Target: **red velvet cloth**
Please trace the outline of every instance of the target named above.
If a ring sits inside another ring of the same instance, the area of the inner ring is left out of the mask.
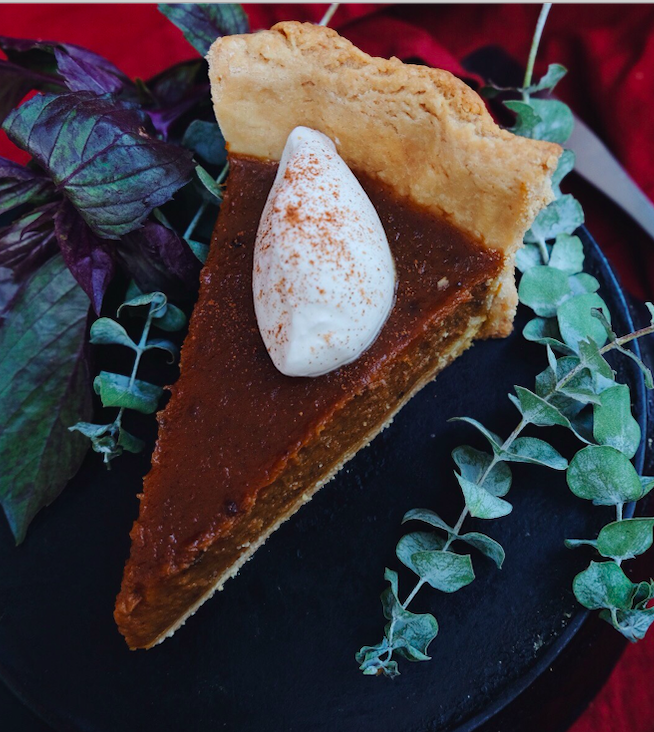
[[[540,74],[551,61],[565,64],[571,71],[556,91],[606,143],[650,198],[654,198],[654,141],[652,133],[654,74],[654,6],[645,5],[555,5],[549,15],[536,68]],[[498,44],[520,61],[526,60],[539,5],[341,5],[330,24],[368,53],[385,56],[420,57],[435,66],[461,73],[458,60],[483,45]],[[0,5],[0,34],[81,44],[105,56],[130,75],[148,77],[171,64],[196,55],[180,34],[152,5]],[[573,728],[573,732],[648,732],[654,728],[654,698],[650,673],[654,667],[654,630],[646,640],[628,649],[600,694]],[[581,200],[590,230],[608,255],[628,290],[637,297],[651,299],[654,281],[654,243],[618,209],[590,187],[575,179],[568,185]],[[246,5],[253,29],[267,27],[279,20],[292,19],[318,21],[328,5]],[[0,155],[25,159],[4,137],[0,137]]]

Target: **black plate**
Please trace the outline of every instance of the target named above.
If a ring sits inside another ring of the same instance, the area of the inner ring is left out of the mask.
[[[471,428],[446,421],[454,415],[471,415],[503,435],[516,424],[517,414],[505,397],[514,383],[528,385],[545,364],[543,348],[528,344],[519,333],[529,314],[521,307],[515,334],[506,340],[478,343],[413,400],[387,429],[257,552],[256,556],[170,640],[150,651],[129,652],[113,624],[112,610],[128,548],[128,531],[137,512],[136,497],[149,462],[148,455],[122,457],[109,473],[92,454],[61,497],[35,520],[24,546],[14,548],[6,525],[0,525],[0,675],[17,695],[59,731],[114,732],[118,730],[280,732],[470,730],[511,701],[551,663],[586,618],[570,592],[572,577],[586,565],[589,555],[564,549],[565,537],[593,537],[611,514],[573,497],[560,473],[528,466],[514,467],[513,515],[493,522],[469,521],[467,527],[486,531],[503,544],[508,555],[502,572],[481,555],[474,556],[477,581],[452,596],[423,589],[413,604],[416,611],[432,611],[440,621],[441,632],[430,648],[434,661],[416,664],[400,661],[402,674],[396,681],[361,676],[352,656],[361,645],[380,641],[383,622],[379,600],[385,566],[399,567],[393,553],[404,511],[421,506],[437,509],[446,520],[456,518],[462,502],[452,474],[451,449],[463,443],[483,446]],[[632,329],[629,312],[615,277],[593,240],[583,231],[588,270],[598,277],[618,333]],[[644,384],[630,361],[619,365],[636,398],[636,414],[645,435]],[[566,432],[551,430],[550,436],[569,458],[578,447]],[[409,592],[411,575],[400,573],[401,595]],[[644,459],[642,447],[635,460],[640,471]]]

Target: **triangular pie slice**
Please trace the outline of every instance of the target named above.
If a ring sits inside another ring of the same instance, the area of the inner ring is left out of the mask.
[[[550,180],[560,154],[559,146],[514,136],[498,128],[475,93],[448,72],[369,57],[331,29],[288,21],[263,32],[219,39],[209,51],[210,76],[216,116],[228,145],[230,168],[224,199],[181,358],[181,373],[166,409],[159,415],[159,435],[150,473],[145,477],[139,516],[131,533],[132,545],[115,611],[116,622],[131,648],[149,648],[171,634],[243,564],[283,521],[294,513],[358,451],[392,420],[398,409],[478,337],[508,335],[515,311],[514,255],[537,212],[552,199]],[[277,371],[264,347],[255,318],[252,294],[253,247],[258,224],[286,139],[295,126],[312,127],[331,138],[377,208],[395,258],[398,280],[397,298],[389,318],[374,344],[353,363],[318,378],[290,378]]]

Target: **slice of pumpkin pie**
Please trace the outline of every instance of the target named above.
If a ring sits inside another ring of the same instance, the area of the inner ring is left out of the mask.
[[[182,352],[180,377],[163,412],[151,470],[146,479],[114,617],[130,648],[148,648],[169,636],[245,562],[268,537],[380,431],[415,393],[479,337],[508,335],[517,305],[513,260],[525,232],[540,209],[552,199],[550,180],[560,153],[559,146],[514,136],[498,128],[475,93],[447,72],[368,56],[331,29],[286,21],[268,31],[218,39],[208,55],[215,113],[229,148],[229,176],[199,294]]]

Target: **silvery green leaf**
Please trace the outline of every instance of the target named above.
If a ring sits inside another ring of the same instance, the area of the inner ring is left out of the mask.
[[[596,278],[589,274],[581,272],[581,273],[575,274],[569,277],[569,283],[573,294],[584,294],[597,292],[600,288],[600,284]]]
[[[533,464],[548,467],[557,470],[565,470],[568,465],[567,460],[554,448],[546,442],[537,438],[529,437],[520,437],[513,441],[509,449],[502,452],[501,458],[508,461]]]
[[[635,353],[627,348],[625,348],[616,344],[616,347],[619,352],[634,361],[643,374],[646,388],[650,390],[654,388],[654,383],[651,371]]]
[[[584,405],[577,401],[557,391],[557,377],[552,366],[550,366],[537,376],[535,380],[535,391],[538,396],[545,398],[564,415],[571,420],[580,412]],[[560,369],[557,363],[557,371]],[[560,362],[565,359],[559,359]]]
[[[563,66],[559,64],[550,64],[546,73],[539,81],[537,84],[528,87],[524,90],[530,94],[546,90],[553,90],[556,85],[567,73],[567,69]]]
[[[576,229],[584,223],[584,214],[580,204],[572,195],[566,194],[555,200],[539,213],[531,228],[525,235],[525,243],[542,243],[549,239],[555,238],[562,234],[573,234]]]
[[[118,445],[129,452],[138,453],[144,449],[145,443],[141,440],[120,427],[118,441]]]
[[[123,407],[147,414],[151,414],[155,412],[163,392],[163,388],[135,378],[132,385],[128,376],[102,371],[95,378],[93,384],[95,393],[99,395],[104,407]]]
[[[558,368],[557,362],[557,358],[549,344],[546,344],[546,351],[548,363],[549,366],[553,375],[556,375]]]
[[[592,338],[580,340],[578,346],[580,363],[588,368],[593,374],[597,374],[609,380],[613,381],[615,376],[614,371],[605,359],[602,354],[599,347]]]
[[[654,608],[648,608],[644,609],[624,610],[617,610],[615,614],[615,622],[608,611],[603,611],[599,616],[612,624],[625,637],[632,642],[636,642],[644,638],[648,630],[654,621]]]
[[[650,325],[654,325],[654,304],[650,302],[645,302],[646,306],[649,312],[651,317],[650,321]]]
[[[533,267],[544,264],[539,246],[535,244],[526,244],[518,250],[515,261],[517,269],[521,272],[525,272]]]
[[[593,377],[588,371],[584,370],[577,374],[564,385],[558,388],[559,393],[568,398],[573,399],[583,405],[591,404],[597,404],[601,401]]]
[[[551,183],[554,194],[557,198],[562,195],[560,185],[564,177],[574,169],[575,161],[575,155],[573,151],[565,149],[561,154],[557,168],[552,177],[552,181]]]
[[[631,397],[629,387],[625,384],[617,384],[612,387],[603,391],[600,396],[600,403],[594,406],[594,415],[593,434],[598,444],[612,446],[630,458],[634,456],[640,444],[641,432],[638,422],[633,418],[631,410]]]
[[[528,423],[543,427],[557,425],[570,427],[570,421],[552,405],[540,397],[524,387],[514,386],[515,390],[519,400],[520,407],[523,417]]]
[[[583,246],[579,237],[563,233],[558,235],[552,249],[548,266],[563,271],[569,275],[573,275],[583,271],[584,255]]]
[[[528,322],[523,330],[523,335],[526,340],[550,346],[554,349],[565,354],[574,354],[573,350],[563,342],[556,319],[552,318],[543,318],[537,317]]]
[[[597,541],[597,549],[602,556],[610,558],[618,562],[629,559],[644,553],[652,546],[654,518],[633,518],[613,522],[603,527],[600,532]]]
[[[512,510],[512,505],[503,499],[493,495],[484,488],[468,480],[457,473],[455,474],[463,493],[466,505],[472,517],[484,519],[493,519],[508,515]]]
[[[592,316],[596,318],[600,322],[604,328],[608,339],[611,343],[617,339],[617,334],[613,330],[610,322],[602,308],[593,308],[591,312]]]
[[[509,100],[504,103],[506,107],[516,113],[516,120],[514,126],[509,130],[514,134],[534,139],[538,139],[538,132],[541,119],[531,104],[523,101],[513,100]]]
[[[119,317],[124,308],[139,308],[151,305],[154,313],[163,315],[166,311],[167,303],[167,298],[162,292],[152,292],[150,293],[142,293],[138,294],[121,304],[117,311]]]
[[[71,431],[76,431],[90,438],[98,437],[106,433],[111,428],[111,424],[100,425],[87,422],[79,422],[68,428]]]
[[[433,532],[413,532],[402,536],[396,547],[396,554],[399,560],[406,566],[414,572],[418,573],[412,561],[413,554],[423,551],[438,551],[442,550],[446,541]]]
[[[650,600],[654,597],[654,581],[650,579],[649,581],[644,581],[637,584],[632,601],[633,608],[638,609],[645,608]]]
[[[604,327],[592,314],[593,308],[602,308],[605,312],[609,312],[607,306],[599,295],[595,293],[573,296],[564,302],[557,311],[557,318],[560,332],[565,343],[577,352],[581,340],[592,338],[599,347],[606,343],[607,337]]]
[[[392,648],[397,654],[410,661],[422,661],[431,660],[427,652],[428,646],[438,633],[438,624],[434,616],[430,614],[417,614],[398,607],[392,625],[393,630],[392,639]]]
[[[122,454],[122,447],[118,445],[113,435],[109,434],[103,436],[91,438],[91,444],[92,448],[95,452],[103,455],[105,464],[109,467],[110,461]]]
[[[459,469],[462,476],[472,483],[479,483],[482,476],[485,475],[483,485],[492,495],[502,497],[507,494],[511,486],[512,477],[510,467],[502,462],[496,462],[490,472],[486,473],[491,463],[492,459],[490,455],[469,446],[459,446],[452,452],[452,456]]]
[[[153,323],[156,327],[167,332],[173,332],[181,330],[185,327],[187,320],[186,316],[183,311],[174,305],[169,303],[166,308],[165,312],[162,315],[156,314]]]
[[[501,439],[494,433],[487,429],[478,421],[472,418],[466,417],[454,417],[447,421],[461,421],[472,425],[486,437],[495,453],[501,451]]]
[[[624,454],[612,447],[591,445],[584,448],[573,457],[567,473],[567,482],[572,492],[579,497],[592,501],[596,505],[617,505],[640,499],[642,491],[641,482],[635,468]]]
[[[549,266],[541,265],[528,269],[522,276],[518,290],[520,300],[534,311],[539,316],[547,318],[555,316],[558,308],[572,293],[568,280],[568,276],[562,271]]]
[[[573,581],[573,591],[578,601],[585,607],[589,609],[612,608],[630,609],[634,586],[626,576],[619,566],[613,562],[591,562],[588,568],[577,575]]]
[[[423,551],[415,553],[411,560],[421,578],[434,588],[447,593],[452,593],[471,583],[475,577],[470,557],[469,555],[460,555],[452,552],[434,551]]]
[[[579,539],[565,539],[564,543],[566,547],[572,549],[587,545],[596,548],[597,546],[597,540]]]
[[[554,99],[530,99],[530,104],[540,119],[535,128],[533,138],[561,144],[566,142],[570,136],[574,127],[574,118],[571,109],[564,103]]]
[[[389,648],[388,640],[385,637],[380,643],[374,646],[363,646],[355,655],[355,659],[364,675],[377,675],[384,672],[384,666],[389,661],[384,661],[380,656],[387,655]],[[392,677],[400,674],[397,671],[397,664],[394,660],[389,662],[394,665],[394,673],[386,674]]]
[[[202,264],[206,263],[209,251],[209,245],[204,244],[195,240],[187,238],[186,241],[196,257]]]
[[[434,512],[428,509],[412,509],[405,514],[402,520],[402,523],[412,520],[422,521],[432,526],[442,529],[448,534],[454,534],[454,530]]]
[[[192,150],[204,160],[211,165],[222,166],[226,163],[227,158],[224,138],[217,123],[198,119],[194,119],[189,125],[184,133],[182,141],[182,145]]]
[[[149,350],[156,349],[163,350],[169,353],[170,357],[168,360],[169,363],[174,363],[178,356],[178,349],[176,345],[167,339],[157,338],[149,338],[145,346],[144,350]]]
[[[592,444],[594,439],[592,430],[593,422],[591,409],[585,409],[571,419],[571,425],[578,437],[589,444]]]
[[[197,164],[195,171],[200,181],[205,188],[214,198],[218,203],[222,202],[223,195],[220,186],[206,170],[201,166]]]
[[[639,500],[649,493],[654,487],[654,477],[646,476],[639,476],[640,481],[641,485],[641,491],[639,496],[637,500]]]
[[[90,331],[90,342],[93,344],[111,344],[122,345],[137,351],[137,346],[120,324],[109,318],[101,317],[92,324]]]
[[[495,562],[496,566],[501,569],[505,558],[505,552],[502,546],[490,537],[482,533],[476,532],[470,532],[457,537],[461,540],[475,547],[485,555]]]

